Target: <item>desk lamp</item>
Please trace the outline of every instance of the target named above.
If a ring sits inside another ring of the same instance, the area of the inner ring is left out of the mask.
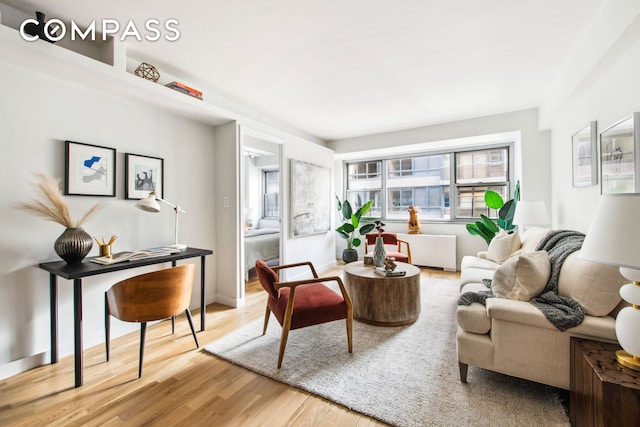
[[[623,308],[617,315],[615,326],[617,338],[623,350],[616,351],[616,358],[619,364],[640,372],[640,233],[640,194],[630,193],[628,194],[608,194],[601,196],[596,212],[580,251],[580,257],[590,261],[619,266],[620,274],[634,283],[621,286],[620,291],[621,297],[633,306]]]
[[[138,201],[135,206],[139,209],[147,212],[158,213],[160,212],[160,204],[157,202],[160,201],[170,206],[174,209],[175,213],[175,235],[174,244],[169,246],[168,247],[180,250],[185,250],[187,247],[187,245],[178,243],[178,219],[179,213],[187,213],[178,206],[158,197],[155,192],[156,191],[151,191],[147,197]]]

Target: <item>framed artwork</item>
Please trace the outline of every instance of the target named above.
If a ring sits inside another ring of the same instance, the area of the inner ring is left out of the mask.
[[[305,162],[291,159],[291,193],[290,197],[291,221],[291,233],[293,237],[297,237],[328,232],[331,228],[331,202],[333,201],[331,191],[331,172],[328,168]]]
[[[65,141],[65,195],[106,196],[115,198],[116,149],[112,148],[70,141]]]
[[[598,183],[597,170],[597,133],[596,122],[592,121],[581,130],[572,135],[572,155],[573,187],[584,187],[594,185]]]
[[[639,181],[640,177],[640,163],[637,158],[640,153],[640,132],[638,128],[640,124],[640,112],[634,114],[612,125],[600,133],[600,152],[601,188],[602,194],[615,193],[637,193],[640,189]]]
[[[160,158],[129,153],[125,153],[125,199],[133,199],[138,200],[147,197],[150,192],[155,190],[158,197],[163,198],[163,181],[164,179],[163,166],[164,159]]]

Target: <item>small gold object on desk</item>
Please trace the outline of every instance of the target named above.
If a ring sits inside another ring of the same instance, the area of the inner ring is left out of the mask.
[[[364,265],[374,265],[373,256],[369,254],[365,254],[364,257]]]
[[[99,256],[104,256],[111,257],[112,255],[111,251],[112,247],[110,244],[100,244],[99,247]]]

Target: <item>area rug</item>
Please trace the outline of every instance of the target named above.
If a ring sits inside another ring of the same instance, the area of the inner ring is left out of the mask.
[[[265,376],[309,392],[391,425],[408,426],[570,426],[569,420],[561,403],[557,389],[473,367],[469,368],[467,385],[460,382],[456,353],[455,335],[456,331],[455,312],[458,293],[457,281],[423,278],[421,284],[421,315],[415,324],[398,327],[378,327],[354,321],[353,354],[348,354],[345,323],[341,321],[291,331],[281,369],[276,369],[281,327],[272,315],[266,336],[262,336],[262,319],[257,320],[206,346],[205,350],[221,358]]]

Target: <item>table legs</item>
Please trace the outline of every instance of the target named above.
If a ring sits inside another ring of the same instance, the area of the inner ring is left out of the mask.
[[[75,381],[75,387],[80,387],[83,383],[83,336],[82,313],[82,279],[74,279],[74,339],[75,347],[74,351]]]
[[[205,256],[201,256],[201,302],[200,300],[201,306],[201,318],[200,316],[201,324],[201,331],[205,330],[206,303],[205,298]]]
[[[58,341],[57,332],[58,328],[57,289],[57,276],[50,272],[50,316],[51,352],[50,356],[51,360],[51,364],[58,363]]]

